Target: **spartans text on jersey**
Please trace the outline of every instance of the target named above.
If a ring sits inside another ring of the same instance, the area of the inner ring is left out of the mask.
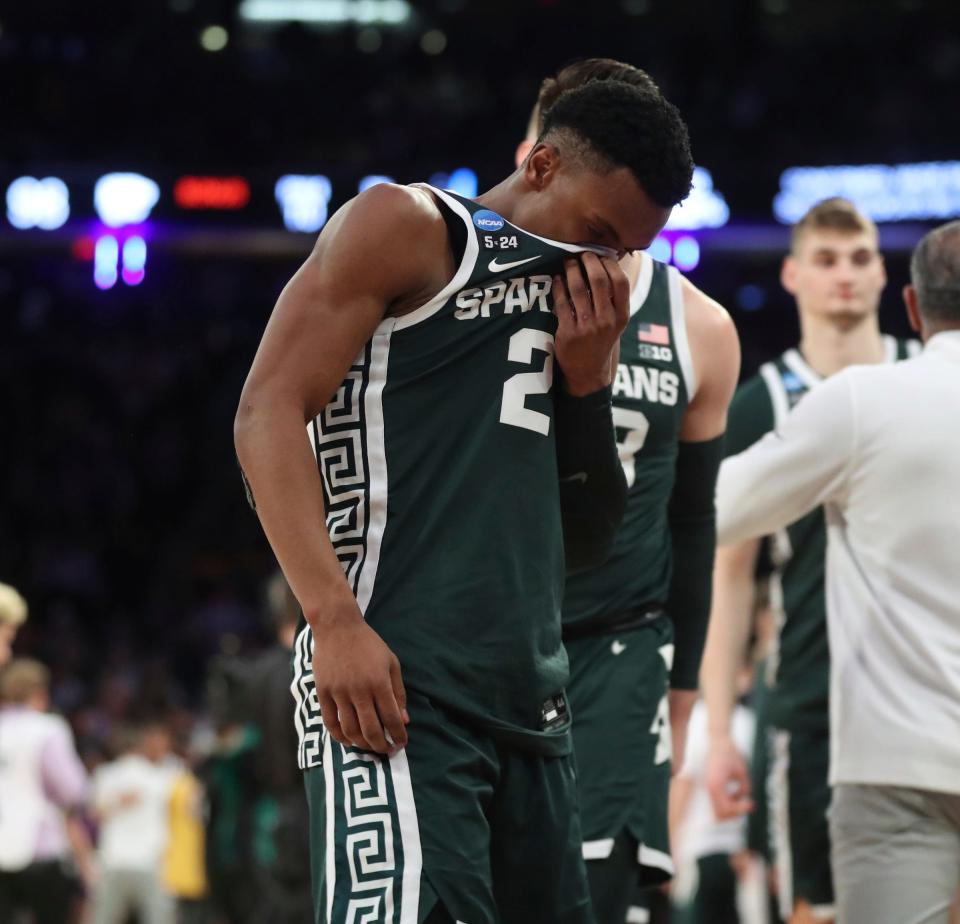
[[[614,397],[624,396],[670,406],[677,405],[680,381],[678,375],[671,371],[620,363],[618,367],[613,388]]]

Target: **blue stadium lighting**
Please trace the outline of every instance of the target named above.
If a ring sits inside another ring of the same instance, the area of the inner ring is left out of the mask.
[[[110,289],[116,284],[118,275],[117,269],[118,263],[119,247],[117,239],[112,236],[108,235],[99,238],[96,242],[94,253],[94,281],[97,287],[102,290]]]
[[[478,193],[478,179],[476,173],[470,168],[463,167],[455,169],[451,174],[439,172],[432,175],[429,180],[430,185],[443,189],[446,189],[466,198],[474,198]]]
[[[16,178],[9,186],[6,195],[7,217],[10,224],[19,229],[37,228],[48,231],[60,228],[67,220],[70,214],[68,189],[61,179],[54,177],[39,179],[29,176]]]
[[[698,166],[694,172],[691,192],[687,199],[674,208],[666,225],[666,230],[685,230],[690,231],[705,228],[721,228],[729,222],[730,210],[722,194],[715,190],[712,176],[708,170]]]
[[[696,268],[700,261],[700,245],[694,237],[687,235],[678,238],[675,242],[673,248],[673,263],[682,271],[690,271]]]
[[[159,198],[160,190],[156,182],[149,178],[135,173],[109,173],[97,180],[94,190],[94,204],[98,215],[103,223],[114,228],[146,221]]]
[[[744,311],[751,312],[759,310],[763,307],[766,301],[766,294],[762,288],[754,284],[745,284],[737,290],[736,296],[739,307]]]
[[[358,192],[361,193],[374,186],[386,183],[395,183],[394,178],[384,175],[369,175],[364,177],[359,181],[358,188]]]
[[[147,253],[147,244],[142,236],[134,236],[129,238],[124,242],[122,250],[122,278],[126,284],[132,286],[139,285],[145,277],[145,268]]]
[[[298,22],[334,25],[350,23],[369,25],[400,25],[410,20],[412,9],[410,3],[405,0],[243,0],[239,7],[239,17],[250,22],[273,23]]]
[[[663,263],[669,263],[672,255],[672,246],[670,240],[661,235],[656,238],[646,252],[654,259]]]
[[[288,230],[302,232],[316,232],[322,228],[328,218],[328,205],[333,190],[330,181],[326,176],[284,175],[275,184],[275,197],[283,216],[284,225]]]
[[[476,173],[469,168],[462,167],[457,169],[450,175],[447,188],[456,193],[466,198],[474,198],[478,193],[478,179]]]
[[[780,190],[774,200],[774,215],[781,223],[790,224],[800,219],[812,205],[825,198],[839,196],[852,200],[858,208],[875,221],[882,222],[908,220],[940,220],[960,216],[960,161],[881,165],[810,167],[795,167],[787,170],[781,175]]]

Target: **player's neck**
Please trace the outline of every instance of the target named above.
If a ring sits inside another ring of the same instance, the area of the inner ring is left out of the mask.
[[[850,365],[878,363],[883,361],[885,356],[884,345],[876,314],[869,314],[854,326],[843,326],[821,318],[801,318],[802,337],[799,348],[807,364],[822,377],[827,377]]]
[[[513,180],[513,175],[504,180],[481,195],[476,197],[474,201],[478,204],[497,213],[509,221],[513,221],[516,196]]]

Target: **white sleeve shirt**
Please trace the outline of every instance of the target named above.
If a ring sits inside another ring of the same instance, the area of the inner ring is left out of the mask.
[[[906,785],[960,793],[960,330],[935,335],[920,356],[900,363],[848,368],[810,391],[777,429],[745,452],[723,462],[718,484],[718,540],[728,544],[776,531],[824,504],[828,528],[827,597],[831,658],[831,782]]]

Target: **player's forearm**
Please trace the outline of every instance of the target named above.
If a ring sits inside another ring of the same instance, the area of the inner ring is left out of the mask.
[[[668,611],[673,619],[675,652],[671,676],[671,687],[678,689],[696,690],[711,606],[711,580],[716,542],[714,496],[717,474],[722,456],[723,436],[696,442],[680,441],[676,465],[676,479],[668,510],[671,535],[673,569],[668,600]]]
[[[700,676],[701,685],[708,716],[708,729],[712,741],[729,738],[731,718],[737,698],[737,671],[743,660],[750,632],[754,593],[753,569],[758,547],[756,543],[749,543],[735,549],[723,548],[718,551],[713,584],[713,602]]]
[[[319,628],[325,620],[355,616],[357,612],[354,598],[326,531],[323,495],[316,462],[310,447],[302,412],[295,407],[259,396],[245,396],[236,418],[234,432],[236,453],[264,531],[291,588],[312,628]]]
[[[580,398],[557,394],[555,401],[555,416],[560,497],[567,567],[569,571],[597,566],[607,559],[625,510],[627,490],[625,476],[617,453],[612,415],[611,392],[608,387]]]

